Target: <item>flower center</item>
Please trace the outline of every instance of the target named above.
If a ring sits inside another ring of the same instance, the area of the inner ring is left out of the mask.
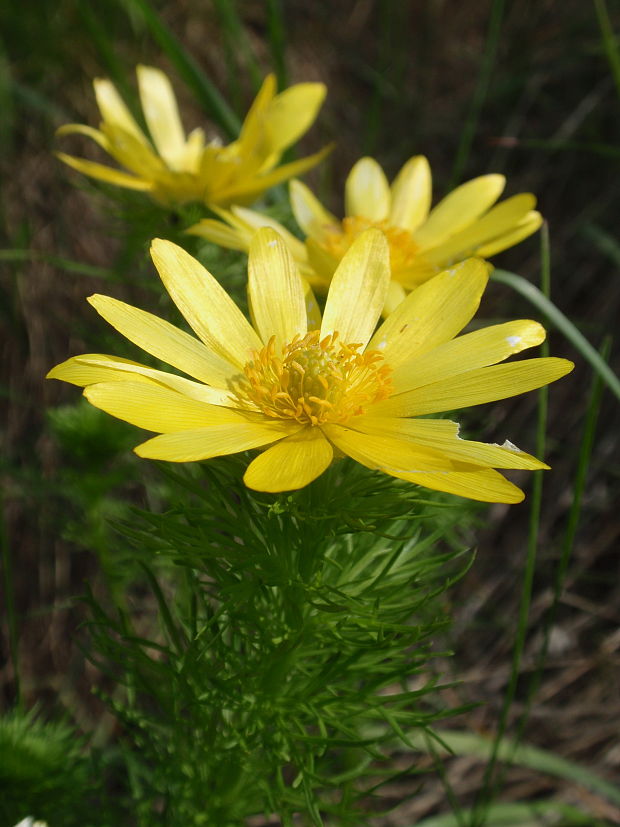
[[[281,355],[275,353],[275,337],[271,338],[266,346],[253,354],[253,359],[245,365],[243,373],[231,381],[231,391],[241,407],[259,410],[268,417],[295,420],[307,426],[333,422],[343,422],[364,412],[364,406],[388,397],[391,391],[391,369],[377,351],[360,352],[361,344],[341,344],[337,332],[320,339],[320,331],[312,331],[303,336],[296,336],[291,343],[282,346]]]
[[[321,242],[323,247],[337,259],[341,259],[357,237],[366,230],[374,227],[380,229],[385,235],[389,244],[391,269],[393,273],[403,270],[413,265],[418,254],[418,245],[414,242],[410,233],[404,229],[390,225],[386,220],[380,221],[375,221],[359,216],[350,216],[344,218],[340,226],[334,225],[325,228],[325,233]]]

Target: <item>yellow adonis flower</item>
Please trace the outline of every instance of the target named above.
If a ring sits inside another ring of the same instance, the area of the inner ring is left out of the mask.
[[[266,228],[254,234],[249,253],[248,297],[253,323],[249,323],[215,278],[183,249],[163,239],[152,242],[152,257],[167,291],[198,338],[151,314],[107,296],[96,295],[88,299],[102,317],[133,343],[187,375],[181,376],[108,355],[96,354],[74,357],[54,368],[48,376],[86,387],[85,396],[95,406],[136,426],[159,433],[134,449],[142,457],[178,462],[202,460],[252,449],[263,449],[244,472],[245,485],[260,491],[278,492],[301,488],[320,475],[337,455],[346,454],[365,466],[426,487],[482,501],[519,502],[524,494],[494,468],[537,469],[548,466],[508,443],[502,446],[460,439],[458,423],[428,415],[513,396],[554,381],[573,369],[572,363],[559,358],[537,358],[500,365],[509,356],[543,341],[546,331],[535,321],[523,320],[500,324],[455,337],[474,315],[489,277],[487,264],[471,258],[415,289],[375,332],[390,281],[387,241],[381,232],[371,228],[352,243],[333,276],[322,319],[309,329],[303,285],[289,250],[273,230]]]
[[[251,203],[268,188],[310,169],[327,154],[329,146],[314,155],[277,167],[283,152],[303,135],[313,123],[326,94],[325,86],[320,83],[300,83],[276,95],[276,81],[273,75],[267,76],[244,122],[238,139],[225,147],[216,139],[206,142],[203,129],[194,129],[186,138],[170,82],[163,72],[153,67],[137,66],[137,74],[141,104],[152,142],[137,124],[112,83],[105,79],[94,79],[94,89],[102,120],[99,130],[81,124],[68,124],[58,130],[59,135],[78,133],[91,138],[129,172],[125,172],[102,164],[59,153],[58,157],[77,171],[114,185],[146,192],[159,202],[167,205],[195,201],[218,205]]]
[[[518,194],[493,207],[505,185],[505,176],[494,174],[480,176],[456,188],[431,210],[432,187],[430,166],[425,156],[414,156],[405,164],[391,186],[379,164],[373,158],[363,157],[352,168],[345,185],[345,216],[342,221],[326,210],[307,187],[300,182],[292,181],[290,187],[291,204],[296,220],[306,237],[305,245],[273,220],[259,213],[233,206],[230,210],[216,210],[223,220],[204,219],[187,231],[233,249],[247,250],[253,234],[259,226],[272,226],[285,238],[303,274],[315,289],[325,292],[340,260],[356,238],[369,227],[377,227],[385,233],[389,246],[393,280],[388,295],[385,311],[390,313],[402,300],[406,293],[452,264],[474,255],[486,258],[516,244],[537,230],[543,221],[540,213],[533,209],[537,199],[530,193]]]

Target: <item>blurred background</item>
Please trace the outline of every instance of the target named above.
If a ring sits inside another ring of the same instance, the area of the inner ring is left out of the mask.
[[[91,689],[103,680],[81,652],[84,605],[77,600],[88,580],[95,592],[122,587],[117,571],[106,581],[106,567],[115,547],[108,521],[124,513],[128,502],[146,505],[158,495],[149,470],[127,450],[136,442],[131,430],[78,403],[78,390],[43,378],[52,365],[80,352],[114,352],[114,339],[84,301],[92,292],[104,292],[156,311],[159,300],[141,234],[127,233],[124,218],[129,210],[155,235],[177,238],[179,217],[150,209],[141,198],[106,192],[57,161],[55,148],[101,161],[97,148],[77,136],[56,141],[54,131],[67,121],[99,125],[91,79],[109,76],[130,103],[137,102],[134,65],[145,62],[162,68],[172,77],[186,130],[201,125],[224,137],[205,98],[199,102],[192,87],[192,71],[202,72],[242,119],[266,71],[276,71],[281,86],[300,81],[323,81],[330,91],[320,116],[297,150],[301,156],[335,140],[336,148],[325,164],[304,178],[336,213],[341,212],[344,180],[353,163],[364,153],[376,157],[391,178],[412,154],[427,154],[433,170],[435,202],[458,183],[489,171],[507,175],[506,195],[531,190],[549,225],[552,299],[596,348],[613,348],[620,308],[620,187],[620,11],[617,4],[579,0],[340,0],[236,0],[83,0],[5,0],[0,11],[0,283],[2,544],[3,560],[0,695],[4,711],[18,700],[48,716],[63,715],[103,743],[114,736],[113,721]],[[620,633],[618,400],[599,382],[579,352],[522,297],[503,284],[492,282],[479,314],[485,322],[524,317],[542,319],[550,331],[550,353],[576,361],[575,373],[550,388],[546,458],[553,470],[545,474],[529,632],[508,726],[514,736],[526,709],[525,740],[589,768],[613,783],[620,777],[619,722]],[[450,593],[454,622],[448,646],[456,653],[440,665],[455,684],[446,694],[446,705],[475,704],[454,726],[483,733],[495,731],[509,677],[533,499],[522,505],[479,510],[476,563]],[[481,438],[536,450],[537,394],[469,414]],[[503,779],[502,800],[524,801],[543,794],[569,800],[588,795],[588,809],[603,821],[620,824],[620,806],[555,777],[513,767]],[[445,788],[432,773],[426,781],[404,778],[382,794],[398,809],[376,824],[404,825],[445,808]],[[540,285],[540,233],[493,259],[496,265]],[[449,784],[462,801],[480,786],[484,764],[469,755],[448,762]],[[538,668],[544,622],[552,605],[559,569],[565,580],[562,595],[552,619],[544,668]],[[239,271],[237,254],[225,253],[215,274]],[[529,494],[533,475],[515,478]],[[583,499],[573,506],[580,478],[584,481]]]

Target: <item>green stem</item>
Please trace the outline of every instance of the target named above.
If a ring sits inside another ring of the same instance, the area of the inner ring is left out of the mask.
[[[594,4],[600,28],[604,46],[616,87],[619,98],[620,96],[620,50],[617,45],[617,41],[612,28],[605,0],[594,0]]]
[[[543,472],[538,470],[534,474],[529,524],[526,561],[521,592],[517,629],[509,681],[504,697],[503,703],[490,757],[485,771],[480,798],[474,809],[472,824],[483,825],[486,820],[486,812],[499,783],[499,779],[494,779],[494,775],[500,747],[507,728],[510,710],[515,698],[525,644],[537,557],[538,539],[542,506]],[[548,387],[542,387],[537,395],[539,399],[536,438],[536,455],[542,458],[545,454],[546,432],[548,409]],[[547,223],[543,225],[541,235],[541,294],[550,303],[550,249]],[[548,344],[545,340],[541,346],[541,356],[546,358],[549,354]]]
[[[496,269],[491,276],[495,281],[508,285],[531,302],[557,329],[561,331],[602,379],[616,397],[620,400],[620,380],[605,361],[600,354],[588,341],[578,329],[539,289],[524,278],[508,271]]]

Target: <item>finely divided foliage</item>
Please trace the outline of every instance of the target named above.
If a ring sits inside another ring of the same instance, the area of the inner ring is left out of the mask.
[[[539,469],[547,466],[509,443],[499,446],[460,439],[456,422],[423,417],[520,394],[554,381],[573,369],[567,359],[543,358],[500,364],[510,356],[542,342],[546,334],[538,323],[528,320],[505,323],[457,336],[476,312],[488,278],[488,264],[472,258],[445,271],[415,289],[375,331],[390,285],[389,244],[381,230],[369,228],[352,242],[334,273],[320,326],[309,330],[306,291],[288,248],[274,229],[262,228],[250,244],[248,292],[252,326],[217,282],[190,254],[168,241],[154,240],[151,255],[166,288],[198,339],[146,312],[101,295],[89,299],[100,314],[131,342],[186,374],[186,378],[99,353],[75,357],[54,368],[48,376],[83,386],[89,402],[113,415],[158,434],[135,448],[140,456],[177,462],[196,461],[258,448],[262,451],[250,462],[243,479],[254,490],[276,492],[302,488],[323,473],[337,456],[347,455],[367,467],[422,486],[482,501],[515,503],[523,498],[522,492],[495,469]]]

